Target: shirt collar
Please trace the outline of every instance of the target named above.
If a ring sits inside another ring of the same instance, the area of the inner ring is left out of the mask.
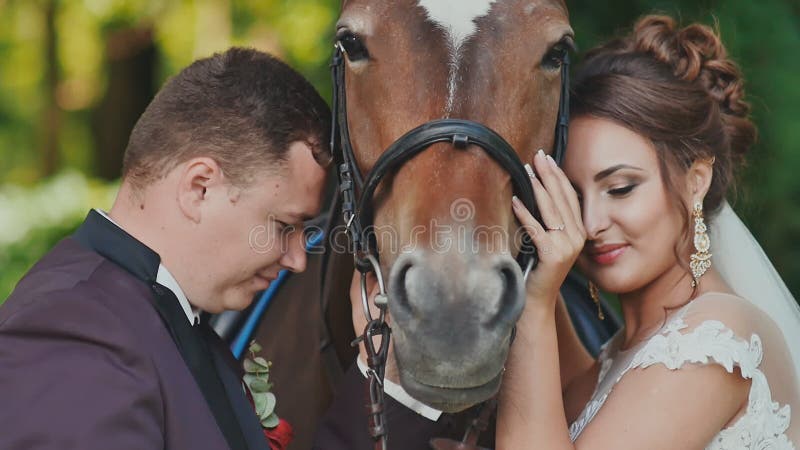
[[[193,325],[199,323],[199,319],[201,310],[192,306],[177,281],[164,265],[159,263],[158,269],[156,277],[156,282],[172,291],[178,300],[180,305],[187,317],[187,320]],[[105,212],[98,209],[94,210],[107,220],[121,229],[125,230],[118,224]]]
[[[388,379],[384,378],[383,383],[384,392],[391,397],[406,407],[412,410],[418,414],[432,421],[438,421],[442,413],[442,411],[433,408],[415,399],[408,394],[403,387],[395,383]],[[368,368],[366,363],[359,357],[357,357],[357,364],[362,374],[366,377]]]

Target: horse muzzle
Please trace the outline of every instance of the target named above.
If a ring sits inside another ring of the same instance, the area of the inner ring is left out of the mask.
[[[517,263],[510,255],[472,254],[432,254],[420,250],[403,254],[396,260],[390,273],[389,292],[389,308],[392,319],[394,348],[403,387],[415,398],[433,407],[446,411],[459,411],[489,398],[497,392],[511,339],[512,330],[523,309],[525,297],[522,272]]]

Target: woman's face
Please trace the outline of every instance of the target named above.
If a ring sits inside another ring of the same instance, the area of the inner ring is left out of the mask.
[[[680,210],[675,207],[662,181],[657,154],[653,146],[647,139],[612,121],[584,116],[571,121],[564,170],[581,198],[583,220],[587,233],[587,242],[578,260],[579,268],[603,290],[616,293],[627,293],[644,287],[678,264],[675,254],[676,243],[682,239],[683,218]]]

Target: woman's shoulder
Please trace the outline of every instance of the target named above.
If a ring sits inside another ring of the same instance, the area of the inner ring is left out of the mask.
[[[705,322],[714,321],[721,323],[739,337],[749,339],[752,334],[760,334],[773,329],[777,326],[770,316],[749,300],[733,293],[719,292],[706,292],[697,297],[687,305],[682,317],[690,330]]]
[[[742,374],[746,379],[760,366],[763,355],[763,336],[772,345],[780,345],[774,338],[775,323],[756,306],[739,296],[733,294],[717,292],[709,292],[701,295],[672,315],[660,332],[650,338],[646,344],[636,355],[630,366],[644,368],[661,363],[669,369],[678,369],[687,364],[704,364],[715,363],[724,367],[730,374],[736,366],[742,370]]]

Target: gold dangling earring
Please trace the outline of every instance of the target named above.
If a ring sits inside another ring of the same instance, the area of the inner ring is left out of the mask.
[[[692,283],[692,288],[696,288],[698,281],[707,270],[711,267],[710,240],[704,220],[702,205],[699,201],[694,204],[693,215],[695,224],[694,229],[694,237],[693,242],[696,252],[691,255],[690,266],[693,278]]]
[[[600,302],[599,292],[598,288],[593,282],[589,281],[588,286],[590,295],[594,303],[596,304],[598,312],[598,317],[601,321],[604,320],[604,314]]]

